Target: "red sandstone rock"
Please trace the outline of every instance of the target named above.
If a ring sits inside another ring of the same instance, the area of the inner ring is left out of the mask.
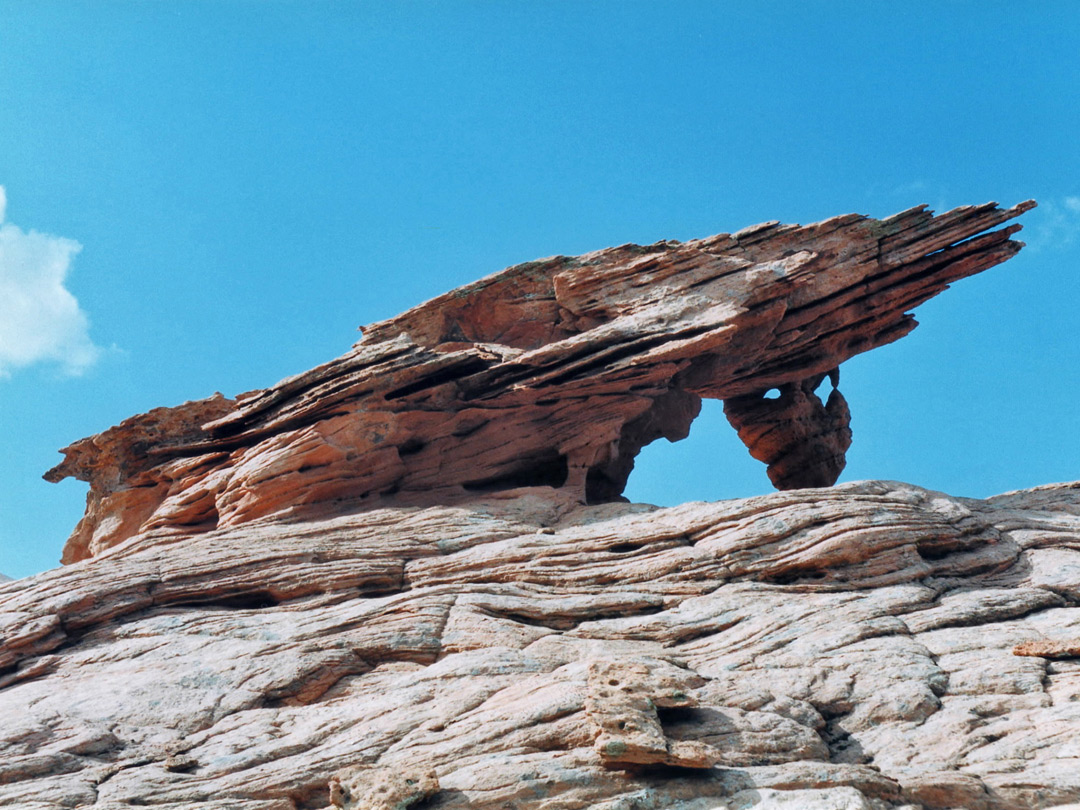
[[[1013,648],[1013,654],[1020,656],[1026,656],[1039,657],[1047,659],[1080,659],[1080,638],[1065,639],[1044,639],[1028,641],[1020,644]]]
[[[993,266],[1013,255],[1023,245],[1008,238],[1021,226],[986,232],[1035,205],[1029,202],[1002,211],[994,203],[959,208],[936,218],[922,206],[880,221],[850,214],[805,227],[770,223],[697,241],[633,245],[518,265],[364,329],[364,338],[350,352],[315,369],[232,401],[219,396],[173,408],[160,408],[65,448],[65,460],[45,476],[53,482],[71,475],[91,483],[87,513],[66,546],[64,562],[86,559],[139,533],[164,538],[238,525],[275,514],[370,506],[393,496],[435,504],[530,484],[564,487],[589,504],[619,499],[639,448],[660,437],[684,438],[704,396],[727,400],[729,417],[780,488],[833,484],[840,473],[849,439],[847,406],[838,392],[822,407],[808,385],[853,355],[899,338],[916,326],[907,310],[944,290],[950,282]],[[772,386],[784,392],[776,407],[760,398]]]
[[[850,414],[846,400],[837,388],[839,372],[835,370],[829,374],[834,386],[824,405],[815,391],[827,375],[820,374],[797,383],[789,383],[778,389],[776,398],[754,394],[731,398],[724,402],[725,414],[755,458],[766,463],[769,477],[775,487],[781,490],[833,485],[846,464],[845,454],[851,443]]]

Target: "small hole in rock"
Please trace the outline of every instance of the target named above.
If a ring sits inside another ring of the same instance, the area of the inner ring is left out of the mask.
[[[404,456],[413,455],[424,449],[426,442],[416,437],[412,437],[407,440],[398,447],[399,456]]]
[[[640,543],[629,543],[623,543],[610,546],[607,550],[612,553],[620,554],[629,553],[641,549],[644,545]]]

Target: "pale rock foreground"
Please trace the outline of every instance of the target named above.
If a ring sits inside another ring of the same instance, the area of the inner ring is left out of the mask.
[[[108,556],[3,585],[6,676],[1,683],[0,805],[15,807],[161,807],[311,808],[329,805],[331,782],[358,785],[436,774],[438,788],[411,806],[459,808],[887,808],[1043,808],[1080,801],[1080,660],[1015,656],[1018,643],[1080,638],[1080,485],[1062,485],[980,501],[961,500],[899,483],[869,482],[664,509],[622,503],[588,507],[536,487],[453,507],[391,507],[294,523],[269,521],[163,544],[120,546]],[[390,801],[345,802],[341,807],[406,807]]]
[[[1080,484],[1052,485],[979,502],[892,482],[864,482],[662,509],[619,501],[639,446],[662,435],[683,436],[701,396],[720,396],[742,438],[782,488],[836,480],[850,436],[843,397],[817,400],[816,385],[849,356],[903,335],[914,323],[903,310],[1019,250],[1008,229],[978,234],[1023,211],[989,205],[932,217],[919,208],[880,222],[851,215],[804,228],[771,225],[693,243],[617,249],[511,269],[377,326],[345,357],[265,391],[154,411],[72,446],[51,478],[73,473],[92,482],[87,515],[64,552],[72,565],[0,585],[0,806],[268,810],[434,808],[582,810],[825,810],[1065,808],[1080,800]],[[774,406],[761,396],[772,385],[782,390]]]

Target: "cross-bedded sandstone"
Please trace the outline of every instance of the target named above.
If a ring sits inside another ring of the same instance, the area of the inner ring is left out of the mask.
[[[674,810],[969,808],[1027,810],[1079,803],[1080,661],[1048,643],[1080,635],[1080,485],[1058,485],[977,502],[898,483],[868,482],[663,509],[631,504],[581,505],[567,494],[536,488],[445,506],[384,507],[320,519],[251,523],[167,542],[141,535],[101,556],[0,587],[0,805],[38,810],[85,806],[117,810],[141,803],[172,810],[205,806],[246,810],[315,810],[331,804],[378,807],[382,797],[436,810],[617,810],[632,807]]]
[[[980,502],[893,482],[863,482],[662,509],[616,501],[638,448],[659,435],[683,435],[703,396],[723,398],[729,419],[780,489],[834,482],[850,439],[847,406],[835,387],[841,361],[911,329],[910,308],[957,279],[1015,254],[1010,228],[985,233],[1029,206],[1001,211],[991,204],[934,217],[919,208],[879,222],[852,215],[805,227],[769,225],[689,243],[619,248],[512,268],[372,327],[346,356],[263,391],[155,410],[72,446],[51,478],[70,473],[91,481],[90,509],[66,550],[70,565],[0,587],[0,805],[33,810],[213,807],[228,810],[1025,810],[1080,807],[1080,484],[1049,485]],[[816,393],[827,376],[835,388],[823,403]]]
[[[364,329],[364,338],[343,356],[264,390],[154,410],[64,449],[65,460],[45,475],[52,482],[70,475],[91,482],[87,513],[64,549],[66,563],[92,556],[139,533],[165,537],[195,534],[286,512],[299,514],[396,502],[449,503],[483,493],[537,485],[567,488],[585,503],[618,500],[641,447],[658,438],[683,439],[704,397],[724,399],[729,418],[780,489],[834,484],[850,440],[847,405],[836,390],[824,406],[813,392],[816,383],[853,355],[895,340],[916,326],[908,310],[942,291],[951,282],[1005,261],[1023,246],[1010,238],[1020,225],[991,230],[1035,205],[1029,202],[1004,210],[992,203],[963,207],[935,217],[923,205],[880,221],[852,213],[807,226],[768,223],[695,241],[622,246],[574,257],[554,257],[509,268]],[[762,395],[775,386],[782,394],[775,402]]]

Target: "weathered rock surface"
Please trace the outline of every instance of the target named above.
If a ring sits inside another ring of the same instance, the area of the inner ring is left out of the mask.
[[[803,227],[770,223],[701,240],[624,246],[572,258],[560,256],[513,267],[365,329],[363,340],[344,356],[269,388],[229,400],[221,396],[149,412],[65,449],[65,460],[45,476],[51,481],[73,476],[91,483],[87,513],[64,549],[64,562],[82,560],[137,534],[166,538],[240,525],[273,514],[320,514],[331,507],[382,503],[391,494],[429,505],[532,484],[563,487],[590,504],[619,499],[640,447],[658,438],[683,439],[703,397],[724,399],[730,419],[781,489],[834,484],[850,440],[847,405],[837,392],[822,406],[813,388],[847,358],[906,335],[916,324],[907,310],[940,292],[951,282],[1006,260],[1023,246],[1009,238],[1020,226],[990,230],[1035,205],[1030,201],[1003,211],[993,203],[959,208],[936,218],[922,206],[880,221],[852,214]],[[783,394],[774,402],[762,398],[774,386]]]
[[[571,495],[533,487],[453,506],[379,508],[303,522],[259,521],[166,542],[134,538],[102,557],[0,586],[4,673],[0,693],[0,805],[15,807],[164,807],[309,808],[329,806],[333,781],[340,807],[543,808],[923,807],[928,808],[1044,808],[1080,802],[1080,660],[1073,655],[1017,656],[1014,647],[1080,639],[1080,483],[972,502],[898,483],[869,482],[664,509],[628,504],[581,506]]]
[[[902,335],[914,324],[904,309],[1016,251],[1009,229],[975,236],[1021,211],[980,206],[933,218],[919,208],[880,222],[851,216],[804,228],[772,225],[694,243],[624,248],[511,269],[372,328],[347,356],[262,392],[154,411],[72,446],[57,471],[91,480],[88,513],[68,545],[66,567],[0,585],[0,806],[267,810],[433,808],[581,810],[887,810],[1002,810],[1080,806],[1080,482],[970,501],[896,482],[864,482],[662,509],[616,500],[639,447],[660,435],[683,435],[702,395],[724,398],[732,423],[781,488],[833,483],[850,437],[846,404],[836,391],[823,405],[814,390],[844,358]]]

